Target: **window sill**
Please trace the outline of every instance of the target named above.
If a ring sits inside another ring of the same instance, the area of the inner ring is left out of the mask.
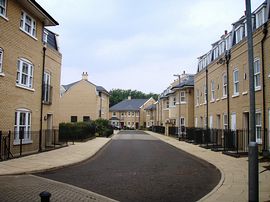
[[[232,95],[232,98],[239,97],[239,93],[237,94]]]
[[[216,100],[217,102],[221,100],[219,99],[218,97]]]
[[[20,30],[24,33],[31,37],[33,39],[37,41],[38,41],[38,39],[27,32],[20,27]]]
[[[258,91],[262,90],[261,89],[261,86],[257,87],[255,87],[255,92]]]
[[[222,100],[227,99],[227,96],[224,96],[220,99]]]
[[[246,91],[241,94],[243,95],[247,95],[249,93]]]
[[[270,74],[269,73],[268,78],[270,78]]]
[[[31,140],[22,140],[22,144],[24,145],[28,144],[32,144],[34,142]],[[13,145],[20,145],[20,140],[15,140],[13,143]]]
[[[216,100],[211,100],[210,103],[214,103],[215,101]]]
[[[34,92],[35,92],[35,89],[30,88],[28,87],[22,86],[18,84],[16,84],[16,87],[20,88]]]
[[[9,21],[9,19],[5,16],[0,14],[0,18],[1,16],[4,20]]]
[[[2,72],[0,72],[0,77],[4,77],[6,75]]]
[[[180,104],[186,104],[188,102],[180,102]]]

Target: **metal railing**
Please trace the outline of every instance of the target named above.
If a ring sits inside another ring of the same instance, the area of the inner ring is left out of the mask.
[[[165,127],[163,126],[153,126],[152,128],[153,132],[160,133],[161,134],[165,134]]]

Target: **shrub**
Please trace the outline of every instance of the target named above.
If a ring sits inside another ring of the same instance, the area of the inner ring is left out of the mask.
[[[96,129],[95,125],[91,122],[79,122],[75,123],[60,123],[59,126],[59,140],[61,141],[84,140],[95,136]]]
[[[94,121],[94,125],[96,126],[96,133],[99,135],[97,136],[108,137],[113,134],[113,128],[108,120],[104,119],[98,119]]]

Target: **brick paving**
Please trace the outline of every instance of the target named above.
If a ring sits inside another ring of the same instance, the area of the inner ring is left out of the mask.
[[[39,194],[44,191],[48,191],[52,194],[51,198],[51,202],[64,202],[62,201],[71,202],[111,202],[116,201],[97,194],[74,186],[54,181],[31,175],[18,175],[16,176],[0,176],[0,201],[7,202],[33,202],[40,201]]]

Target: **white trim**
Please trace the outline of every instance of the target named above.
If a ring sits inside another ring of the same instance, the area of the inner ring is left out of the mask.
[[[217,98],[216,101],[219,101],[221,99]]]
[[[10,20],[5,16],[0,14],[0,18],[1,17],[8,22]]]
[[[34,92],[35,92],[35,89],[26,87],[18,84],[16,84],[16,87],[20,88]]]
[[[24,140],[23,138],[22,143],[23,144],[32,144],[33,142],[33,140]],[[13,143],[13,145],[20,145],[20,140],[14,140]]]
[[[247,95],[249,93],[246,91],[241,94],[243,95]]]
[[[270,78],[270,74],[269,73],[268,78]]]
[[[239,97],[240,94],[238,93],[233,95],[232,94],[232,98]]]
[[[22,31],[33,38],[33,39],[37,40],[36,35],[37,37],[37,24],[35,19],[26,12],[23,10],[21,11],[20,24],[20,30]],[[25,30],[26,29],[25,27],[26,23],[30,28],[30,33]],[[27,17],[31,20],[31,24],[27,24],[26,17]],[[34,36],[33,34],[34,31]]]
[[[220,99],[222,100],[227,99],[227,96],[224,96]]]
[[[0,77],[4,77],[5,76],[4,72],[0,72]]]
[[[216,100],[211,100],[210,103],[214,103],[215,101]]]

